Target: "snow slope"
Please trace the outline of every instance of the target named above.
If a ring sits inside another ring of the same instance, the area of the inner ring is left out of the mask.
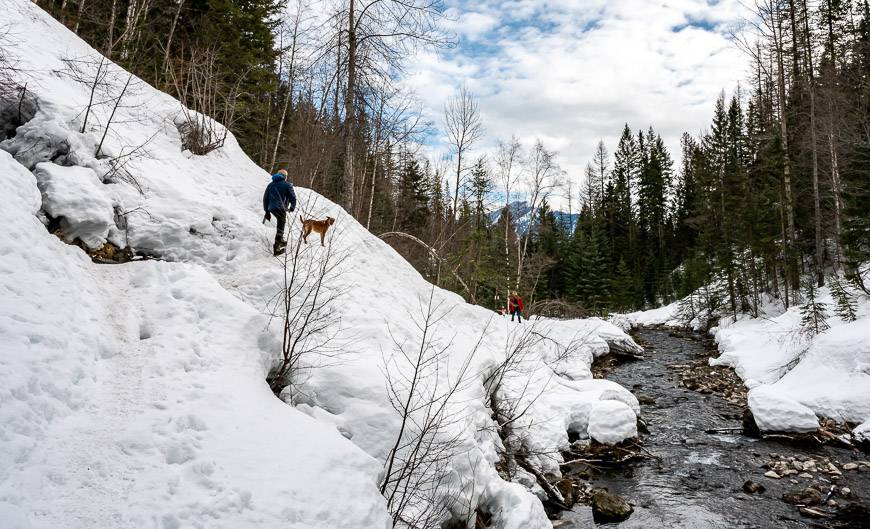
[[[870,301],[854,292],[858,301],[858,320],[844,323],[834,313],[835,303],[827,288],[821,288],[818,295],[818,302],[826,304],[829,316],[826,321],[830,329],[814,337],[799,333],[801,319],[800,306],[794,306],[785,312],[778,303],[765,304],[761,318],[739,316],[736,322],[726,316],[721,317],[719,325],[710,330],[717,342],[721,355],[709,363],[733,367],[749,390],[748,403],[761,430],[803,432],[817,430],[820,417],[860,424],[853,432],[856,436],[870,438],[866,432],[870,431]],[[616,316],[612,321],[623,329],[638,325],[684,325],[679,316],[679,302],[656,309]]]
[[[295,527],[301,528],[386,527],[392,523],[377,486],[384,462],[401,424],[389,401],[383,365],[395,342],[420,343],[420,311],[431,293],[442,314],[432,334],[447,350],[435,376],[447,379],[473,350],[468,378],[452,406],[456,419],[450,426],[459,446],[443,472],[450,480],[452,498],[490,513],[497,528],[550,528],[535,490],[501,480],[494,468],[500,446],[482,380],[502,361],[521,328],[444,290],[433,288],[394,251],[321,195],[296,188],[305,216],[337,218],[328,243],[342,261],[327,287],[338,296],[331,335],[343,353],[338,361],[308,365],[295,408],[274,397],[264,380],[279,354],[280,331],[268,315],[270,302],[282,288],[283,266],[268,254],[274,227],[261,225],[261,195],[269,176],[244,155],[231,135],[223,148],[202,157],[181,150],[178,126],[182,117],[180,103],[134,78],[107,134],[99,157],[95,156],[112,106],[129,74],[112,64],[84,132],[80,132],[90,94],[86,79],[97,70],[98,54],[28,0],[0,0],[0,25],[11,24],[14,45],[10,47],[36,106],[25,100],[26,123],[0,145],[0,185],[5,191],[0,238],[0,417],[0,527],[66,528]],[[534,342],[518,376],[507,378],[500,397],[518,399],[529,411],[513,425],[541,470],[558,477],[559,449],[568,446],[567,430],[608,443],[634,436],[638,405],[631,393],[616,384],[591,378],[590,362],[614,344],[641,352],[625,333],[607,322],[592,319],[562,322],[540,320],[523,325],[547,339]],[[79,249],[48,233],[49,216],[64,236],[97,250],[107,241],[160,259],[116,265],[96,265]],[[298,260],[302,270],[317,264],[327,250],[305,245]],[[290,234],[298,233],[298,217],[293,215]]]

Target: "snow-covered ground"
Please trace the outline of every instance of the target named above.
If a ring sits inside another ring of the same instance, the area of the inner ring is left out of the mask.
[[[870,299],[852,288],[857,304],[857,321],[845,322],[836,316],[834,300],[826,286],[818,291],[818,302],[826,305],[828,330],[814,337],[802,332],[800,306],[793,306],[786,312],[780,304],[767,303],[760,318],[741,316],[735,321],[726,316],[721,318],[718,326],[710,329],[722,355],[710,361],[712,365],[725,365],[733,367],[749,389],[748,403],[761,430],[803,432],[817,430],[819,417],[859,424],[853,432],[857,437],[870,440]],[[639,325],[685,325],[679,315],[679,302],[652,310],[616,316],[611,320],[623,329]]]
[[[532,344],[499,387],[499,399],[513,400],[523,412],[512,424],[514,435],[534,455],[529,460],[544,472],[558,477],[559,449],[567,447],[569,430],[605,443],[636,436],[637,399],[617,383],[591,379],[590,362],[614,345],[640,350],[619,328],[603,320],[533,321],[520,326],[427,283],[408,263],[336,205],[313,192],[296,188],[304,215],[337,218],[328,243],[341,261],[326,288],[338,296],[327,334],[340,357],[308,363],[293,407],[274,397],[265,380],[280,351],[280,326],[267,314],[282,286],[283,266],[269,254],[274,225],[262,226],[261,196],[270,176],[247,158],[230,135],[222,148],[203,157],[182,151],[178,125],[183,116],[178,102],[134,78],[115,115],[98,158],[96,150],[127,74],[112,64],[82,133],[92,79],[101,58],[94,50],[27,0],[0,0],[0,24],[11,27],[10,49],[28,89],[23,108],[27,122],[0,145],[0,184],[5,192],[0,215],[0,411],[0,528],[229,527],[350,528],[391,526],[391,519],[377,485],[401,422],[390,402],[386,373],[407,374],[397,362],[385,370],[396,344],[420,346],[422,310],[432,294],[440,319],[428,336],[445,350],[433,379],[448,382],[470,356],[465,380],[452,402],[448,435],[457,445],[443,469],[450,510],[476,506],[493,516],[495,528],[550,528],[534,488],[503,481],[494,469],[502,443],[497,434],[483,380],[501,365],[513,344],[536,333]],[[95,265],[81,249],[62,241],[46,229],[50,216],[62,235],[97,250],[107,241],[159,259],[118,265]],[[299,262],[304,271],[320,262],[326,250],[315,244],[303,247]],[[299,233],[298,215],[291,215],[290,234]],[[0,101],[1,115],[19,102]]]

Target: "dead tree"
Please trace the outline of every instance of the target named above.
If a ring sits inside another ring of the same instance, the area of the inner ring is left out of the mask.
[[[411,241],[425,249],[429,254],[432,261],[433,261],[439,272],[436,278],[436,284],[440,283],[440,271],[441,267],[444,263],[444,259],[440,257],[435,249],[424,242],[420,239],[412,235],[402,232],[393,231],[382,234],[378,237],[382,239],[399,238]],[[473,293],[458,273],[456,267],[450,270],[454,277],[470,297],[472,302],[475,303]]]

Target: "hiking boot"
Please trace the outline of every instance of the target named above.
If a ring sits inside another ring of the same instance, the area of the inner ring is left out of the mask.
[[[282,255],[285,251],[286,249],[286,244],[284,243],[276,243],[273,247],[273,255],[276,256]]]

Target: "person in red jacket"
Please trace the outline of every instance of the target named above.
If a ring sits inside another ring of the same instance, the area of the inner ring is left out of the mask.
[[[522,318],[523,304],[522,300],[519,296],[516,291],[513,291],[509,297],[508,306],[508,311],[511,315],[511,321],[514,321],[514,316],[516,315],[520,324],[522,322]]]

